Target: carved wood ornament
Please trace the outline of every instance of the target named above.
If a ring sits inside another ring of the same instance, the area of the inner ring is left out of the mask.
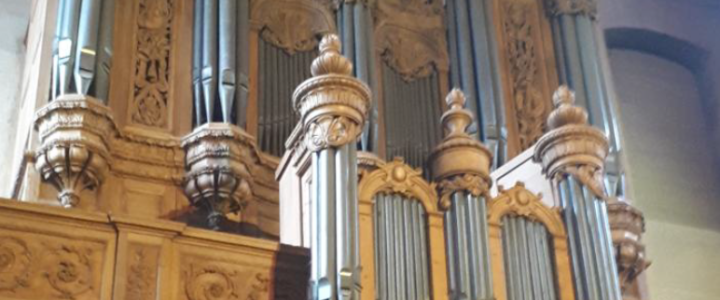
[[[493,277],[499,280],[493,280],[495,293],[498,300],[507,300],[505,275],[502,240],[502,218],[507,215],[511,215],[523,217],[542,223],[546,228],[551,236],[552,244],[554,251],[553,256],[554,266],[557,282],[559,300],[575,300],[574,294],[570,261],[568,252],[567,239],[562,218],[559,211],[548,207],[542,202],[541,195],[536,195],[526,189],[522,183],[518,182],[515,187],[508,190],[499,187],[500,194],[488,203],[488,218],[491,254],[493,259],[492,268]]]
[[[169,128],[170,86],[170,74],[171,30],[173,23],[174,0],[140,0],[137,27],[137,38],[136,71],[134,83],[134,100],[130,108],[130,123],[156,128],[165,129]]]
[[[385,63],[408,81],[429,76],[432,72],[437,71],[448,72],[449,62],[445,38],[445,29],[442,17],[443,9],[441,1],[399,0],[391,0],[389,1],[377,1],[375,8],[376,19],[375,29],[376,49]]]
[[[363,287],[362,299],[367,300],[375,299],[375,270],[373,262],[375,259],[374,246],[365,244],[369,241],[375,241],[373,223],[373,208],[375,196],[380,193],[393,194],[399,194],[419,202],[422,204],[427,214],[428,238],[430,281],[433,299],[445,299],[447,295],[447,281],[446,260],[443,215],[437,204],[437,196],[435,192],[435,186],[425,181],[420,171],[414,169],[403,162],[400,157],[394,160],[380,165],[376,168],[367,169],[363,171],[362,178],[358,185],[360,217],[360,235],[361,259],[364,263],[361,283]]]
[[[332,1],[286,0],[260,0],[251,2],[251,26],[264,40],[285,51],[290,54],[297,52],[314,50],[318,45],[318,36],[336,32],[334,16],[332,12]]]

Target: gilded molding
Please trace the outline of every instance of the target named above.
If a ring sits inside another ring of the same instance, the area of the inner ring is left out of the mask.
[[[399,194],[409,198],[416,199],[421,202],[428,213],[434,213],[439,212],[436,200],[435,185],[427,182],[423,179],[421,171],[414,169],[410,166],[404,163],[403,158],[397,157],[392,161],[379,165],[378,168],[365,174],[360,182],[358,187],[359,195],[359,201],[362,203],[373,203],[375,195],[380,193]]]
[[[182,146],[185,150],[185,157],[186,171],[184,183],[185,192],[192,204],[208,209],[208,225],[215,230],[219,230],[222,221],[227,213],[238,213],[248,205],[252,198],[253,179],[249,165],[253,163],[251,155],[252,145],[252,138],[239,128],[233,125],[225,123],[208,123],[196,129],[183,139]]]
[[[584,109],[574,105],[574,93],[565,86],[561,86],[555,93],[553,98],[556,108],[550,115],[548,119],[548,126],[551,130],[538,141],[535,149],[534,160],[542,164],[542,171],[547,178],[554,179],[567,175],[572,176],[590,189],[597,198],[606,199],[603,177],[603,170],[604,162],[609,150],[608,141],[603,132],[588,125],[588,116]]]
[[[489,174],[492,160],[492,154],[482,143],[474,139],[467,131],[473,120],[473,115],[465,109],[466,99],[463,93],[458,89],[453,89],[445,99],[449,109],[442,115],[441,122],[445,132],[445,138],[434,150],[429,159],[433,178],[438,184],[440,197],[439,204],[441,209],[445,210],[451,208],[450,197],[454,192],[463,190],[475,196],[487,196],[491,181]]]
[[[115,134],[117,129],[109,109],[91,97],[78,95],[63,95],[40,109],[36,114],[35,127],[39,134],[40,140],[40,145],[34,156],[35,166],[40,173],[43,180],[52,184],[59,192],[58,199],[63,206],[68,208],[77,206],[80,200],[80,193],[85,190],[94,190],[101,185],[109,168],[110,156],[108,145],[110,140]]]
[[[651,262],[646,257],[645,250],[645,246],[642,242],[642,235],[645,230],[645,224],[644,217],[642,212],[625,201],[621,201],[615,198],[608,199],[607,209],[615,256],[621,288],[624,293],[634,282],[637,277],[650,266]]]
[[[542,201],[542,195],[537,195],[526,189],[522,182],[518,182],[513,188],[507,190],[500,186],[498,187],[499,195],[491,200],[488,205],[488,223],[500,226],[502,222],[502,217],[506,215],[512,215],[524,217],[542,223],[554,237],[565,238],[566,235],[564,225],[559,210],[548,207]]]
[[[299,85],[293,94],[293,105],[295,109],[301,116],[305,146],[311,151],[318,151],[330,147],[337,147],[355,141],[362,131],[362,126],[370,108],[371,95],[368,87],[361,81],[350,76],[352,69],[352,64],[340,54],[341,47],[339,39],[336,35],[326,35],[320,43],[320,54],[313,62],[311,68],[313,76]]]
[[[291,55],[297,52],[314,50],[318,43],[317,36],[336,32],[334,15],[332,11],[335,4],[329,0],[321,1],[299,0],[260,0],[251,2],[251,25],[260,35],[266,41],[282,49]]]
[[[596,0],[545,0],[545,6],[547,11],[549,15],[555,17],[565,15],[584,15],[594,19],[597,14],[597,5]]]

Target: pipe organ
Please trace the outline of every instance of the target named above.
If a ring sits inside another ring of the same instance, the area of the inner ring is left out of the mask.
[[[621,149],[601,38],[595,35],[594,0],[421,1],[417,0],[341,1],[319,0],[65,0],[38,2],[36,18],[52,16],[46,26],[28,33],[47,39],[52,48],[39,57],[42,76],[32,86],[44,96],[33,100],[34,132],[26,144],[12,199],[0,202],[0,299],[35,299],[162,299],[203,300],[216,299],[543,300],[644,300],[638,279],[649,265],[642,242],[643,215],[625,199]]]

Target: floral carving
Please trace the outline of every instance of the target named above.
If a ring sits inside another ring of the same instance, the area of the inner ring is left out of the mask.
[[[137,52],[136,71],[134,91],[134,100],[131,114],[132,122],[150,127],[165,128],[168,122],[169,80],[169,70],[171,42],[171,31],[173,11],[173,0],[141,0],[139,4],[137,39]]]
[[[31,254],[26,244],[20,239],[9,237],[0,237],[0,291],[13,291],[18,288],[28,287],[28,279],[31,263]]]
[[[421,33],[408,29],[392,25],[385,25],[380,31],[379,36],[380,42],[381,56],[385,63],[398,73],[407,81],[413,80],[426,77],[430,75],[437,69],[446,69],[448,63],[447,54],[441,44],[443,40],[442,34],[438,31],[432,30],[426,33]]]
[[[504,7],[505,14],[504,25],[509,60],[513,100],[517,119],[520,143],[521,149],[526,149],[534,144],[543,133],[543,125],[547,112],[547,106],[543,96],[539,80],[539,55],[536,48],[534,37],[534,29],[529,15],[533,9],[530,4],[518,2],[505,2]]]
[[[186,279],[185,287],[187,296],[189,300],[226,300],[239,299],[236,289],[235,282],[238,276],[237,272],[225,270],[219,267],[212,265],[201,267],[191,266],[185,275]]]
[[[263,0],[254,2],[251,18],[255,23],[262,38],[292,55],[296,52],[313,51],[318,44],[317,35],[335,32],[334,18],[331,11],[329,1],[318,1],[296,0]]]
[[[80,295],[88,292],[93,289],[92,283],[93,277],[93,272],[90,257],[90,251],[71,246],[63,245],[58,248],[51,251],[49,258],[49,264],[46,270],[43,274],[52,288],[60,294],[63,298],[74,299]]]
[[[307,135],[306,134],[308,148],[314,151],[330,147],[337,147],[345,144],[353,140],[357,136],[359,127],[347,118],[343,117],[338,117],[324,116],[309,124]]]
[[[131,300],[148,300],[156,298],[157,266],[157,258],[159,253],[158,249],[154,249],[149,247],[138,246],[134,248],[130,256],[129,276],[127,278],[127,286],[126,299]]]

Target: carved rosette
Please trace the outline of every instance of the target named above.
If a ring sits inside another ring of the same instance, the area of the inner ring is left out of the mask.
[[[338,147],[356,140],[362,130],[362,126],[370,108],[370,90],[363,82],[350,76],[352,69],[352,64],[344,57],[340,53],[341,46],[338,37],[333,34],[324,36],[320,44],[320,55],[312,62],[312,77],[301,84],[295,91],[293,95],[293,105],[296,111],[301,115],[306,147],[311,151],[318,151],[331,147]]]
[[[443,114],[441,121],[446,135],[442,143],[438,145],[431,155],[430,159],[433,178],[437,182],[440,196],[440,209],[450,209],[450,197],[454,192],[464,191],[475,196],[485,196],[488,192],[491,181],[489,174],[492,158],[491,152],[481,143],[473,138],[467,133],[467,129],[473,120],[472,114],[464,108],[466,100],[464,94],[458,89],[453,89],[446,98],[449,110]]]
[[[31,261],[30,251],[25,242],[19,239],[11,237],[0,237],[0,291],[13,291],[19,288],[25,288],[29,286],[28,278],[30,273]]]
[[[39,132],[40,146],[35,155],[35,165],[42,177],[43,181],[51,183],[59,191],[58,198],[63,207],[76,207],[80,200],[80,193],[84,190],[94,190],[100,186],[109,168],[108,164],[110,159],[109,148],[109,140],[117,133],[115,124],[111,115],[109,108],[89,96],[75,95],[64,95],[44,106],[36,113],[35,128]]]
[[[595,0],[545,0],[545,5],[547,11],[550,16],[573,15],[584,15],[593,18],[595,18],[597,14],[597,4]]]
[[[538,142],[535,149],[534,160],[541,163],[543,174],[552,179],[569,175],[578,180],[592,191],[597,198],[605,199],[606,195],[603,180],[603,168],[605,159],[608,153],[608,141],[602,131],[588,125],[588,116],[584,109],[574,106],[574,93],[565,86],[561,86],[555,93],[553,99],[556,108],[550,115],[548,119],[548,126],[551,130],[542,137]]]
[[[644,217],[641,211],[626,202],[613,198],[608,200],[608,215],[617,267],[620,281],[621,288],[624,292],[630,287],[639,274],[649,267],[650,263],[646,258],[645,251],[645,247],[641,240],[644,230]]]
[[[253,180],[248,165],[250,161],[250,152],[254,142],[252,138],[240,128],[231,124],[223,123],[209,123],[195,129],[193,133],[184,138],[182,145],[185,151],[185,166],[186,172],[184,181],[185,193],[194,205],[207,208],[208,214],[208,225],[215,230],[219,230],[221,222],[228,213],[238,213],[251,201]]]

